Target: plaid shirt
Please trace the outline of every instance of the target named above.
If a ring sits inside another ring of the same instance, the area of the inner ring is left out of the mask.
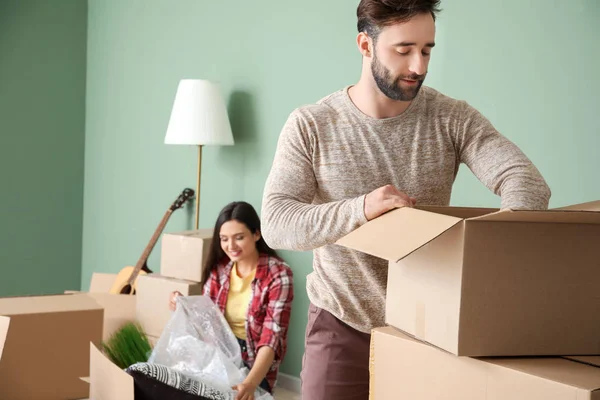
[[[260,254],[255,277],[251,283],[251,300],[247,311],[246,330],[246,351],[241,354],[243,359],[252,369],[258,350],[263,346],[267,346],[273,349],[275,353],[274,361],[266,376],[272,390],[275,385],[280,364],[287,350],[287,336],[293,297],[293,275],[289,266],[283,260],[264,254]],[[227,258],[212,271],[203,288],[203,294],[211,298],[224,314],[229,291],[230,275],[234,264]]]

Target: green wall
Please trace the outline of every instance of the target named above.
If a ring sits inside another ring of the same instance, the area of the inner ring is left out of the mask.
[[[178,81],[182,78],[203,78],[220,81],[228,102],[236,143],[235,147],[205,148],[202,182],[201,227],[210,227],[223,204],[236,199],[248,200],[259,209],[264,181],[269,170],[280,128],[293,108],[311,102],[358,79],[361,59],[354,45],[356,0],[256,1],[197,1],[104,0],[89,2],[83,255],[82,286],[86,288],[93,271],[112,272],[135,263],[166,209],[184,187],[195,187],[196,149],[162,144]],[[597,175],[600,163],[592,151],[599,148],[598,122],[593,114],[599,106],[600,83],[593,74],[600,69],[600,49],[598,44],[600,9],[597,0],[515,0],[485,3],[479,0],[446,0],[438,25],[438,39],[427,83],[455,97],[467,99],[487,115],[504,134],[520,145],[539,167],[553,189],[552,207],[600,198]],[[311,269],[311,253],[283,253],[295,271],[296,293],[290,336],[289,354],[282,369],[285,373],[299,375],[308,302],[305,292],[305,276]],[[497,206],[500,202],[462,168],[453,199],[455,205]],[[193,211],[192,207],[174,213],[166,230],[173,231],[192,228]],[[150,256],[150,268],[158,271],[160,246]]]
[[[453,96],[466,99],[484,113],[500,131],[520,146],[539,168],[553,191],[550,207],[554,207],[592,200],[600,199],[600,187],[597,173],[600,169],[600,158],[595,154],[600,148],[600,123],[598,119],[600,84],[597,74],[600,69],[600,0],[512,0],[508,1],[446,0],[441,3],[445,10],[440,18],[437,39],[439,46],[434,51],[429,84]],[[467,168],[463,168],[457,181],[453,203],[463,205],[481,205],[500,206],[500,201],[477,181]]]
[[[82,242],[84,141],[87,11],[87,2],[78,0],[44,1],[18,0],[0,0],[0,183],[2,188],[0,192],[0,252],[2,259],[0,270],[0,296],[63,292],[64,288],[79,289],[81,279],[81,250]]]

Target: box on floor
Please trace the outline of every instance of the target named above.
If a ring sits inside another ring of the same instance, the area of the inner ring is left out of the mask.
[[[157,274],[141,275],[137,282],[136,318],[147,335],[158,337],[161,335],[165,326],[171,317],[172,313],[169,307],[169,299],[173,291],[179,291],[182,295],[187,296],[202,295],[202,284],[186,280],[165,277]]]
[[[143,327],[147,328],[149,332],[144,329],[152,346],[156,343],[171,315],[168,305],[168,296],[172,290],[178,290],[185,295],[194,295],[200,286],[198,283],[163,277],[156,274],[140,276],[136,295],[122,295],[99,292],[87,293],[80,293],[79,296],[87,296],[101,304],[104,309],[104,321],[106,325],[103,334],[105,340],[109,337],[126,322],[138,322]],[[102,353],[97,345],[88,342],[86,350],[89,361],[89,375],[81,375],[86,383],[88,392],[85,396],[92,400],[134,400],[134,381],[132,377],[116,365]],[[109,288],[112,284],[109,274],[102,274],[99,280],[107,282],[104,288]],[[95,290],[102,290],[102,287],[95,286]],[[99,281],[93,275],[92,280]]]
[[[371,221],[339,240],[338,244],[389,260],[386,307],[386,323],[454,354],[467,356],[600,355],[600,319],[596,317],[600,306],[597,284],[600,280],[600,201],[547,211],[519,211],[453,207],[422,207],[397,209]]]
[[[547,400],[600,400],[600,357],[574,357],[570,359],[564,357],[522,358],[476,358],[456,356],[410,337],[392,327],[374,329],[371,340],[370,391],[370,400],[394,400],[398,399],[425,400],[530,400],[534,399]]]
[[[199,295],[203,292],[200,283],[185,280],[166,277],[154,273],[139,276],[135,295],[117,295],[108,293],[116,276],[115,274],[94,273],[91,279],[90,292],[66,291],[70,293],[84,294],[94,299],[107,310],[104,316],[104,329],[103,336],[105,340],[126,322],[138,322],[151,342],[155,343],[173,313],[169,308],[169,298],[172,291],[180,291],[184,296]]]
[[[0,391],[2,400],[36,400],[73,399],[87,397],[88,385],[79,378],[88,375],[90,366],[89,342],[99,345],[102,339],[104,309],[93,299],[88,297],[75,295],[54,295],[4,298],[0,299]]]
[[[133,378],[116,365],[103,354],[96,343],[87,341],[84,352],[88,361],[87,372],[78,377],[85,388],[85,393],[81,398],[99,400],[133,400]],[[129,322],[136,322],[136,313],[137,295],[110,294],[108,292],[116,275],[110,274],[94,274],[89,288],[95,292],[80,292],[75,295],[94,300],[104,308],[104,326],[102,332],[103,341],[109,339],[113,333]],[[157,337],[147,336],[152,346],[157,342]]]

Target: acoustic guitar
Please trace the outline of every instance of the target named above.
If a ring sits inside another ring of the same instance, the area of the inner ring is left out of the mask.
[[[173,212],[182,207],[188,200],[194,196],[194,190],[186,188],[182,192],[167,210],[135,266],[127,266],[120,270],[116,277],[112,287],[108,292],[112,294],[122,294],[135,295],[137,288],[137,280],[140,275],[149,274],[153,272],[148,268],[147,263],[148,258],[158,239]]]

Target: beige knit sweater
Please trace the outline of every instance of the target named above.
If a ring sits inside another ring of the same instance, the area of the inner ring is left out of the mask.
[[[307,290],[310,301],[359,331],[369,332],[371,328],[384,325],[384,313],[387,278],[387,261],[333,244],[337,240],[366,222],[363,209],[365,194],[389,183],[415,198],[420,205],[449,205],[452,186],[461,163],[465,163],[482,183],[501,198],[502,208],[524,209],[544,209],[548,206],[550,190],[535,166],[513,143],[496,131],[489,121],[467,103],[450,98],[431,88],[423,86],[419,94],[404,113],[394,118],[376,119],[363,114],[350,100],[347,87],[324,98],[314,105],[304,106],[292,112],[281,133],[272,167],[264,190],[262,214],[262,233],[268,244],[275,248],[293,250],[314,250],[313,272],[307,277]]]

